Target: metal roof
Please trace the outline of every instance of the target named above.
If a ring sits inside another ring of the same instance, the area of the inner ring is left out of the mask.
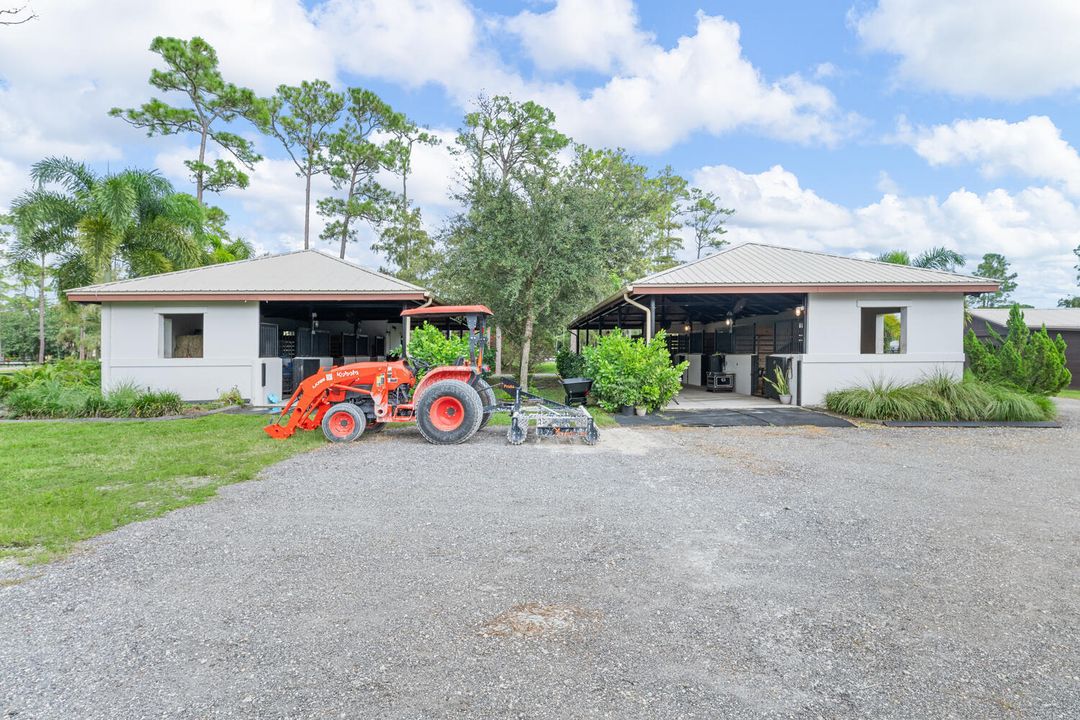
[[[150,300],[158,298],[185,299],[339,299],[356,298],[405,299],[429,296],[425,289],[390,276],[314,250],[298,251],[82,287],[66,291],[70,300],[85,302],[99,302],[103,300]]]
[[[755,286],[818,289],[831,286],[958,286],[983,286],[980,290],[997,290],[996,281],[973,276],[829,254],[805,250],[753,243],[747,243],[727,248],[705,258],[653,274],[631,284],[631,292],[642,292],[654,287],[704,287],[727,286],[751,287]]]
[[[1023,308],[1024,319],[1027,326],[1031,328],[1039,328],[1045,325],[1048,329],[1063,330],[1080,330],[1080,308],[1062,308],[1040,309]],[[1010,309],[992,309],[972,308],[968,311],[974,317],[1003,327],[1007,325]]]

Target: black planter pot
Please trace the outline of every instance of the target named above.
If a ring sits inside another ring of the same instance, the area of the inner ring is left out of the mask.
[[[632,416],[635,414],[635,410],[634,406],[630,405],[623,405],[621,408],[621,415],[626,416]]]

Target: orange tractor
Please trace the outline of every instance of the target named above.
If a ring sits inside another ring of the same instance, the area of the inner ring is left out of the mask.
[[[329,442],[355,441],[366,431],[377,431],[392,423],[416,423],[424,438],[434,444],[456,444],[466,441],[487,424],[493,412],[507,411],[512,415],[507,437],[512,444],[523,443],[532,424],[538,436],[579,436],[592,445],[599,437],[592,418],[583,407],[570,407],[524,391],[509,381],[498,381],[494,387],[484,379],[483,357],[486,344],[486,321],[493,313],[483,305],[419,307],[403,311],[406,348],[411,319],[461,318],[469,331],[468,358],[459,358],[454,365],[432,367],[406,356],[396,361],[361,362],[323,369],[302,381],[279,414],[264,430],[271,438],[289,438],[297,429],[312,430],[320,427]],[[493,388],[504,389],[514,400],[499,404]],[[416,371],[427,370],[418,383]]]

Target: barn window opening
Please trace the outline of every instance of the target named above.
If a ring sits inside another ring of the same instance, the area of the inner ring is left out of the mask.
[[[186,313],[182,314],[162,314],[163,336],[163,357],[168,358],[202,358],[204,349],[203,326],[203,314]]]
[[[861,329],[860,350],[861,354],[903,354],[907,352],[906,308],[898,307],[862,307],[861,312]]]

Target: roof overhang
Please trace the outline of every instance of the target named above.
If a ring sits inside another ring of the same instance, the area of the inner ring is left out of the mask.
[[[568,327],[573,329],[599,313],[607,313],[625,301],[625,295],[640,297],[652,295],[702,295],[795,294],[818,293],[971,293],[996,292],[1000,286],[996,283],[973,283],[910,284],[819,284],[815,285],[797,284],[753,285],[746,284],[736,285],[692,285],[688,284],[668,285],[642,284],[630,285],[599,302],[570,322]]]
[[[669,285],[630,285],[627,292],[638,295],[715,294],[776,294],[799,293],[893,293],[897,292],[920,293],[940,293],[945,292],[968,293],[996,292],[999,288],[998,283],[971,283],[910,284],[815,284],[737,285],[733,284],[717,285],[691,285],[687,284]]]
[[[247,292],[229,293],[203,293],[195,292],[173,293],[136,293],[82,292],[76,289],[66,293],[69,301],[81,303],[122,302],[216,302],[257,301],[306,301],[373,302],[402,301],[425,301],[431,296],[429,292],[371,293],[251,293]]]

